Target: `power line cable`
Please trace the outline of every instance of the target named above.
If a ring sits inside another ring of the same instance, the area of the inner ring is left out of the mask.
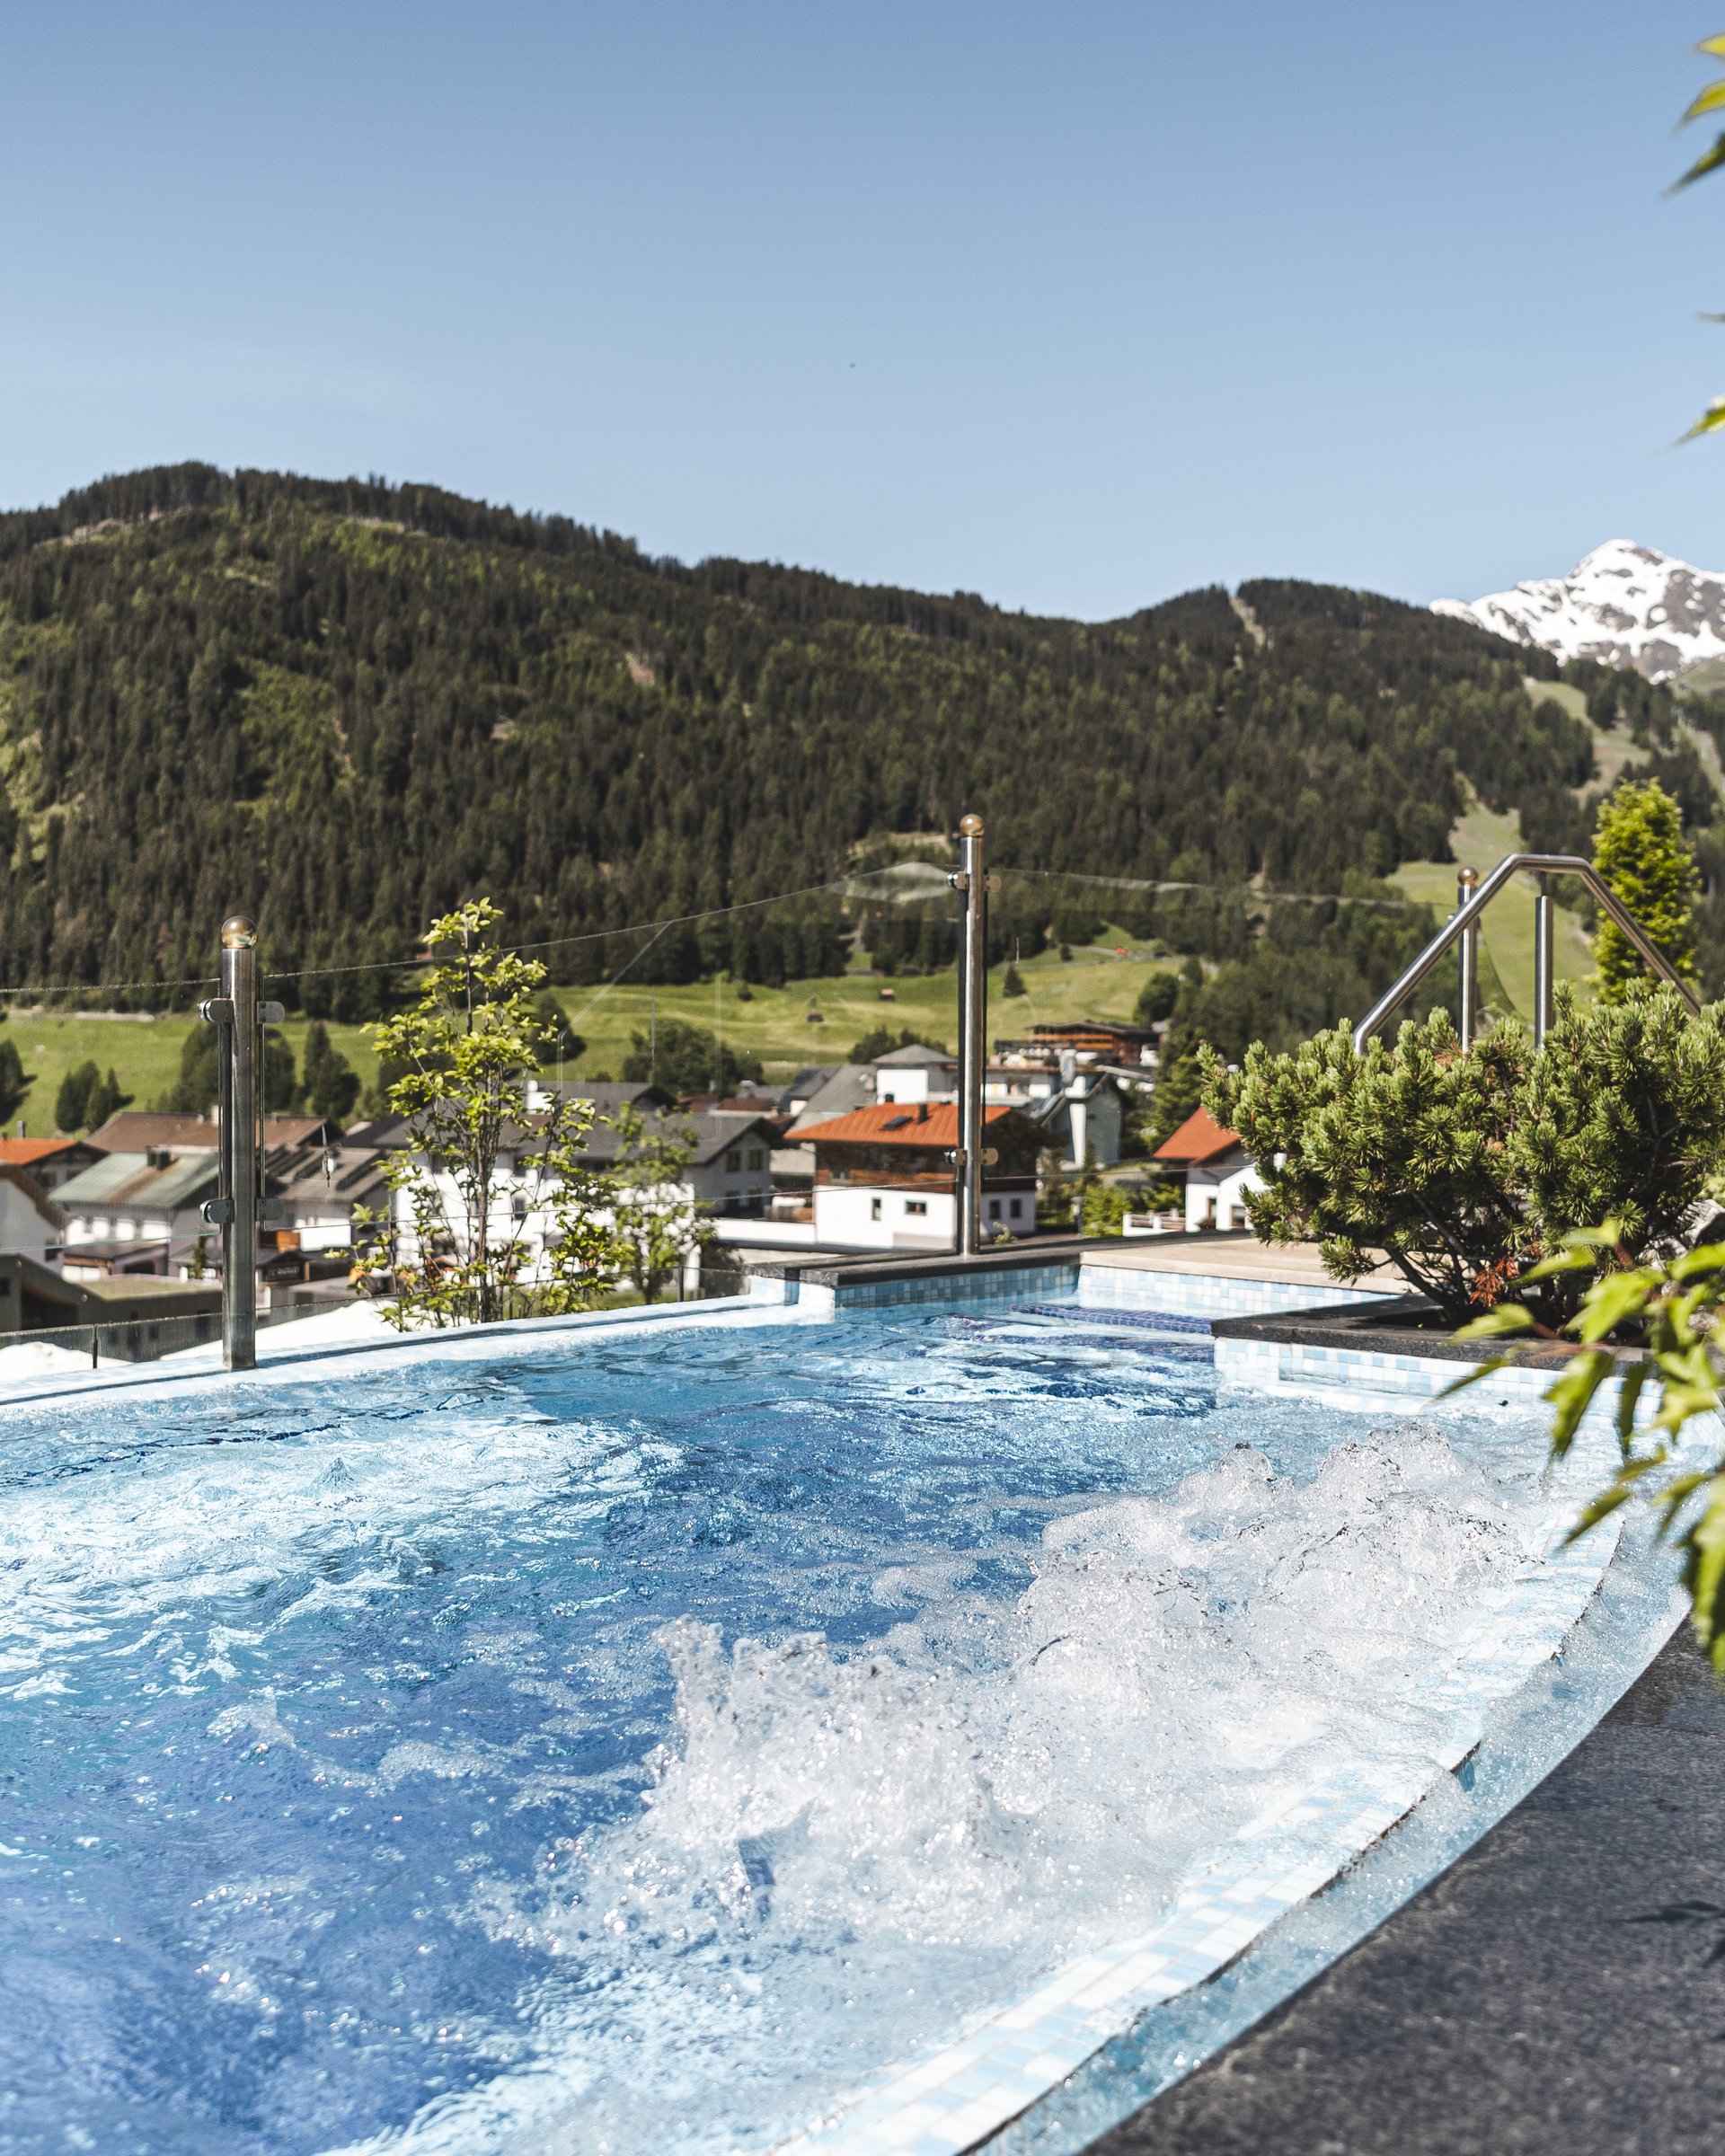
[[[1374,895],[1292,892],[1277,891],[1245,884],[1219,885],[1181,880],[1137,879],[1121,876],[1101,876],[1084,872],[1009,868],[997,870],[1003,876],[1095,887],[1154,892],[1199,892],[1238,897],[1247,903],[1327,904],[1376,906],[1398,910],[1428,908],[1431,901]]]
[[[866,879],[889,877],[901,863],[877,870],[859,870],[815,885],[659,920],[498,947],[510,956],[561,949],[652,932],[650,939],[622,970],[626,972],[669,929],[721,918],[809,897],[846,892]],[[1336,904],[1419,910],[1431,902],[1355,894],[1278,892],[1242,885],[1098,875],[1085,872],[1003,868],[1001,875],[1042,881],[1153,892],[1188,892],[1237,897],[1249,903]],[[0,985],[0,1002],[31,996],[146,992],[217,985],[217,975],[160,979]],[[267,972],[270,983],[409,970],[441,962],[431,953],[402,959]],[[930,891],[907,892],[904,904],[927,898]],[[601,993],[617,985],[621,972]]]
[[[513,955],[606,941],[613,937],[655,932],[652,941],[670,928],[723,917],[807,897],[843,891],[866,878],[890,875],[891,868],[854,871],[820,884],[664,919],[499,947],[503,953]],[[217,975],[154,980],[38,984],[0,986],[0,1001],[27,995],[87,994],[210,985],[217,983]],[[395,960],[374,961],[338,967],[309,967],[292,971],[268,971],[270,983],[384,971],[395,972],[442,962],[430,953]]]

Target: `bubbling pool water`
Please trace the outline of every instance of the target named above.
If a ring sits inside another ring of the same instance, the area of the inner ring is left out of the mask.
[[[1313,1409],[1218,1401],[1201,1365],[1075,1312],[1069,1320],[914,1320],[564,1352],[450,1383],[434,1365],[243,1408],[217,1392],[13,1427],[0,1553],[13,1584],[0,1660],[0,1745],[20,1799],[0,1832],[8,1959],[0,1984],[0,2064],[14,2094],[0,2147],[90,2145],[282,2156],[340,2148],[438,2152],[763,2149],[888,2063],[949,2037],[1074,1954],[1153,1922],[1182,1877],[1243,1825],[1344,1760],[1429,1759],[1439,1723],[1423,1697],[1482,1599],[1536,1556],[1538,1436],[1481,1425],[1386,1429]]]

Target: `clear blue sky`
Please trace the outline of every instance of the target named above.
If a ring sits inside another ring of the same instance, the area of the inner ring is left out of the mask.
[[[1708,70],[1690,47],[1725,24],[1725,6],[1603,0],[1263,4],[756,4],[216,5],[12,4],[0,83],[0,503],[34,504],[103,473],[180,458],[421,480],[624,531],[656,552],[759,556],[1084,617],[1109,617],[1202,581],[1289,573],[1429,598],[1561,571],[1604,538],[1624,535],[1725,569],[1725,443],[1668,446],[1725,378],[1725,331],[1694,317],[1725,306],[1725,174],[1671,202],[1659,192],[1706,137],[1671,125]]]

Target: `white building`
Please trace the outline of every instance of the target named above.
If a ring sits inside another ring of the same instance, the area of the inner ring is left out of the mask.
[[[16,1253],[43,1260],[48,1250],[60,1243],[66,1216],[27,1170],[7,1164],[0,1166],[0,1251]]]
[[[911,1043],[876,1058],[871,1067],[874,1074],[874,1099],[879,1103],[907,1104],[955,1102],[957,1096],[958,1064],[942,1051]]]
[[[952,1249],[956,1240],[957,1215],[952,1155],[959,1141],[957,1105],[880,1103],[818,1126],[808,1134],[817,1159],[813,1199],[814,1237],[817,1245],[856,1249]],[[1030,1121],[1010,1107],[995,1105],[984,1108],[985,1145],[996,1157],[985,1166],[982,1205],[985,1229],[1015,1235],[1029,1234],[1036,1225],[1036,1156],[1040,1135]]]
[[[647,1117],[649,1127],[660,1123],[665,1137],[691,1142],[692,1157],[681,1179],[662,1185],[659,1194],[667,1209],[686,1208],[695,1216],[757,1218],[765,1214],[771,1191],[772,1126],[761,1118],[731,1110],[684,1115],[674,1111]],[[508,1132],[495,1161],[488,1239],[495,1249],[514,1241],[522,1260],[521,1278],[529,1283],[543,1276],[547,1241],[556,1234],[553,1209],[560,1180],[541,1171],[533,1131]],[[441,1217],[464,1235],[466,1206],[454,1175],[417,1155],[418,1165],[436,1191]],[[584,1158],[601,1172],[615,1164],[625,1150],[620,1134],[608,1123],[595,1122],[585,1143]],[[404,1259],[416,1257],[412,1190],[406,1188],[394,1192],[394,1220]]]
[[[1043,1129],[1045,1145],[1058,1149],[1063,1168],[1110,1167],[1121,1158],[1127,1106],[1134,1091],[1149,1092],[1154,1082],[1152,1070],[1142,1065],[1125,1065],[1101,1061],[1095,1052],[1063,1047],[1055,1052],[1031,1053],[1021,1047],[988,1064],[985,1076],[985,1099],[1021,1108]]]
[[[1206,1228],[1243,1229],[1251,1225],[1245,1202],[1248,1194],[1264,1187],[1256,1164],[1235,1133],[1218,1125],[1201,1106],[1157,1149],[1155,1161],[1185,1175],[1185,1226],[1190,1233]]]
[[[176,1271],[195,1250],[199,1238],[211,1235],[201,1215],[201,1202],[217,1195],[220,1168],[215,1152],[199,1150],[182,1156],[158,1147],[144,1152],[115,1151],[68,1180],[57,1190],[55,1203],[65,1217],[64,1268],[69,1277],[95,1276],[111,1270]]]

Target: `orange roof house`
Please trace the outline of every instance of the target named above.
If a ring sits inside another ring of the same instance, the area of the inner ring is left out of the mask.
[[[1199,1106],[1157,1149],[1153,1158],[1173,1166],[1188,1168],[1208,1164],[1243,1146],[1239,1135],[1216,1122],[1208,1110]]]
[[[960,1143],[960,1109],[951,1102],[885,1102],[833,1117],[799,1134],[815,1153],[814,1223],[817,1242],[841,1248],[951,1248],[957,1224],[954,1153]],[[1036,1162],[1046,1134],[1010,1104],[989,1104],[983,1109],[982,1200],[985,1228],[1015,1234],[1033,1232],[1036,1220]]]
[[[960,1142],[960,1118],[956,1103],[880,1103],[830,1118],[809,1130],[804,1137],[817,1151],[817,1180],[861,1180],[928,1179],[951,1183],[953,1171],[950,1156]],[[989,1105],[983,1111],[985,1144],[1000,1156],[992,1168],[985,1164],[984,1182],[1034,1176],[1036,1153],[1042,1138],[1037,1127],[1011,1105]]]
[[[1209,1227],[1224,1230],[1251,1226],[1249,1199],[1263,1181],[1240,1135],[1216,1121],[1201,1107],[1189,1116],[1154,1154],[1156,1162],[1184,1176],[1186,1227],[1190,1230]]]
[[[24,1171],[42,1189],[49,1191],[102,1156],[85,1138],[58,1136],[40,1139],[0,1138],[0,1167]]]

